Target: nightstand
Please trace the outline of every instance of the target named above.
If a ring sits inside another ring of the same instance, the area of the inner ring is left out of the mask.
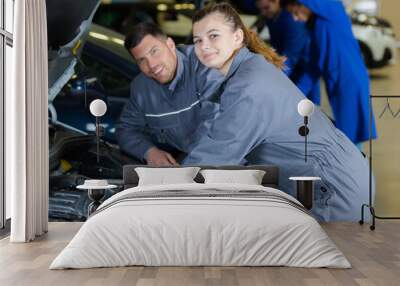
[[[288,179],[295,181],[296,181],[296,197],[298,201],[300,201],[309,211],[313,206],[314,181],[318,181],[322,179],[319,177],[291,177]]]
[[[85,180],[84,184],[83,185],[79,185],[75,188],[80,189],[87,190],[89,198],[93,201],[88,205],[88,216],[89,216],[100,206],[101,202],[105,195],[105,190],[110,189],[116,188],[118,186],[114,185],[108,184],[107,180]]]

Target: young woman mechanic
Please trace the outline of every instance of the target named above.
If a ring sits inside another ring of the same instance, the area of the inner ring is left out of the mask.
[[[297,87],[291,82],[281,70],[283,59],[266,46],[250,31],[244,25],[236,11],[226,3],[209,6],[199,11],[194,17],[193,34],[196,55],[204,65],[218,70],[225,75],[225,81],[214,99],[220,103],[220,111],[216,118],[205,123],[210,126],[200,139],[194,142],[188,155],[183,162],[184,165],[205,164],[219,165],[224,164],[240,164],[245,159],[251,164],[272,164],[280,167],[280,188],[289,193],[294,193],[294,185],[288,178],[292,176],[319,176],[323,180],[316,184],[314,207],[312,211],[317,218],[324,221],[344,220],[355,221],[359,219],[361,205],[368,200],[368,166],[362,155],[346,136],[333,126],[329,119],[317,108],[310,118],[309,148],[308,164],[304,159],[304,138],[298,134],[298,129],[303,123],[303,119],[297,112],[297,105],[304,97]]]
[[[359,46],[352,32],[351,22],[341,1],[333,0],[280,0],[282,4],[300,21],[306,21],[311,28],[311,62],[304,74],[296,82],[297,86],[306,94],[312,88],[314,83],[318,81],[320,76],[324,78],[331,107],[333,111],[336,126],[341,130],[356,144],[369,139],[369,79],[366,67],[362,58]],[[376,137],[374,121],[372,137]]]

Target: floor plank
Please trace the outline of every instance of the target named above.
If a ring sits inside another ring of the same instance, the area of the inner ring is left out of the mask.
[[[352,264],[353,269],[315,269],[280,267],[127,267],[75,270],[65,270],[49,271],[48,267],[57,254],[63,249],[80,227],[82,223],[50,223],[49,233],[29,244],[17,243],[9,243],[8,238],[0,240],[0,286],[34,285],[64,285],[68,286],[77,285],[125,285],[148,286],[179,286],[183,285],[206,286],[224,285],[233,286],[297,285],[312,286],[324,285],[369,286],[384,286],[399,285],[397,277],[400,270],[400,221],[378,221],[376,231],[370,231],[368,225],[361,226],[355,223],[326,223],[322,225],[331,238],[344,253]]]

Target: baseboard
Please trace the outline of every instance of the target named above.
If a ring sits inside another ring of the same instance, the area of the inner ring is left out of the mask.
[[[6,220],[4,228],[1,228],[0,231],[0,239],[2,239],[10,235],[10,228],[11,224],[11,220],[10,218]]]

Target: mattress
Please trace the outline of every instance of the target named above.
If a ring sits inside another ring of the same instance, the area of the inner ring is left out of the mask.
[[[343,254],[330,239],[319,224],[297,200],[276,189],[262,186],[233,184],[194,184],[183,184],[135,187],[123,191],[106,200],[84,224],[72,240],[50,265],[50,269],[112,267],[137,265],[152,266],[277,266],[351,268],[350,264]]]

